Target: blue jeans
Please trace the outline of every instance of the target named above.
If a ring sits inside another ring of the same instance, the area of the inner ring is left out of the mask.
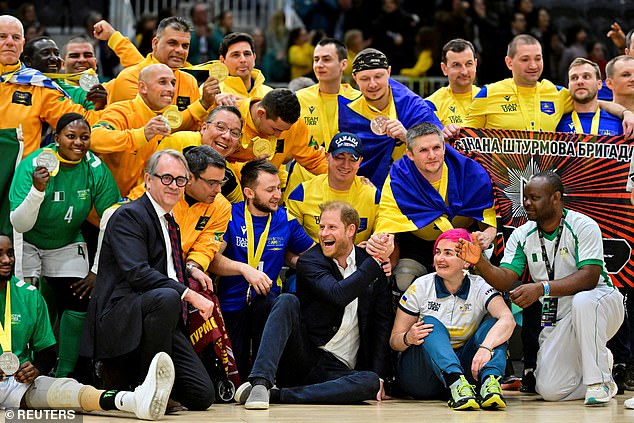
[[[401,355],[397,363],[397,384],[403,392],[417,399],[443,399],[447,397],[448,391],[443,375],[454,373],[463,374],[472,383],[483,381],[490,375],[500,376],[504,374],[506,363],[507,342],[495,348],[493,358],[481,368],[479,376],[479,381],[475,381],[471,373],[471,364],[478,347],[483,341],[496,320],[492,318],[483,321],[473,336],[461,347],[454,350],[451,346],[449,333],[445,326],[438,319],[425,315],[425,323],[434,324],[433,330],[425,339],[422,345],[408,347]]]
[[[250,382],[257,378],[266,379],[271,386],[275,381],[280,391],[279,402],[300,404],[311,403],[336,404],[350,404],[374,398],[379,390],[379,377],[374,372],[352,370],[333,355],[311,344],[306,329],[301,323],[301,314],[299,298],[291,294],[284,293],[277,297],[265,326],[259,350],[249,378]]]

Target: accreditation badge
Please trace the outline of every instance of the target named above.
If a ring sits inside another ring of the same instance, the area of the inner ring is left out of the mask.
[[[541,326],[544,327],[556,326],[557,320],[558,297],[544,297],[542,301]]]
[[[6,376],[10,376],[15,374],[18,370],[20,366],[20,362],[18,356],[11,352],[5,352],[0,355],[0,369],[4,374]]]

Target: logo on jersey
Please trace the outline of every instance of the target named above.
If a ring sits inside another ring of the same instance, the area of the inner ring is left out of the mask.
[[[200,216],[195,226],[195,230],[200,231],[202,231],[203,230],[210,219],[210,217],[208,216]]]
[[[512,112],[516,112],[517,110],[517,104],[515,103],[511,103],[509,104],[505,104],[501,105],[503,112],[507,113]]]
[[[314,106],[309,106],[309,112],[312,114],[314,112],[315,108]]]
[[[510,97],[511,96],[507,95],[505,96],[504,97],[504,98],[507,102],[510,101]]]
[[[450,106],[449,109],[452,113],[455,113],[456,111],[456,107],[454,106]]]
[[[32,94],[29,92],[27,92],[15,91],[12,97],[12,103],[17,104],[21,104],[25,106],[31,106],[32,104]]]
[[[244,225],[245,226],[241,226],[242,234],[245,235],[246,233],[246,226]]]
[[[548,115],[553,115],[555,112],[555,107],[554,102],[550,101],[542,101],[541,103],[540,101],[540,106],[541,112],[542,112]]]
[[[304,118],[306,126],[314,126],[318,125],[318,121],[319,119],[320,118],[316,117],[305,116]]]
[[[283,153],[284,151],[285,139],[277,139],[275,153]]]
[[[214,241],[218,242],[222,242],[224,234],[224,232],[214,232]]]
[[[357,233],[361,232],[367,229],[368,223],[368,218],[360,218],[360,223]]]
[[[176,105],[178,106],[179,111],[184,111],[189,106],[191,102],[190,97],[180,96],[178,96],[176,101]]]
[[[437,302],[432,301],[428,301],[427,305],[427,309],[430,310],[435,311],[435,312],[439,311],[441,304]]]
[[[470,303],[465,303],[459,307],[459,310],[462,312],[468,312],[472,310],[472,304]]]
[[[57,191],[53,193],[53,196],[52,201],[55,202],[64,202],[65,200],[65,192],[63,191]]]
[[[84,189],[82,190],[78,190],[77,193],[77,198],[80,200],[84,200],[88,199],[89,191],[89,189]]]

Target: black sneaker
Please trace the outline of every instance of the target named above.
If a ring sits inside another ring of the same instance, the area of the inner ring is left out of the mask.
[[[523,377],[522,376],[522,381],[520,389],[520,392],[525,393],[536,393],[535,387],[536,385],[536,381],[535,376],[533,371],[528,371],[530,372],[525,373]]]
[[[622,363],[618,363],[613,366],[612,374],[614,381],[617,385],[618,390],[617,395],[623,394],[625,390],[625,385],[627,373],[626,365]]]

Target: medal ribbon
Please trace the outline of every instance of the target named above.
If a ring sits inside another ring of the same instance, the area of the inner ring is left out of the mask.
[[[93,69],[88,69],[82,72],[72,73],[43,73],[43,75],[49,78],[54,79],[64,79],[74,81],[79,81],[82,75],[87,74],[97,75]]]
[[[208,71],[212,66],[213,65],[217,63],[223,63],[218,60],[211,60],[213,61],[209,61],[196,65],[188,65],[178,69],[183,70],[199,70]]]
[[[597,109],[592,119],[591,128],[589,134],[598,135],[600,116],[600,108],[597,107]],[[575,131],[578,134],[582,134],[586,133],[583,128],[577,112],[575,110],[570,114],[574,125]]]
[[[4,321],[0,330],[0,346],[2,347],[3,353],[11,353],[12,349],[11,330],[11,306],[10,287],[10,283],[8,280],[6,286],[6,291],[5,312]]]
[[[268,236],[272,215],[272,213],[269,213],[266,225],[257,243],[257,248],[254,253],[254,231],[252,217],[248,209],[247,203],[245,200],[245,209],[244,213],[245,217],[245,223],[247,231],[247,252],[248,264],[253,268],[257,269],[262,256],[263,252]]]

